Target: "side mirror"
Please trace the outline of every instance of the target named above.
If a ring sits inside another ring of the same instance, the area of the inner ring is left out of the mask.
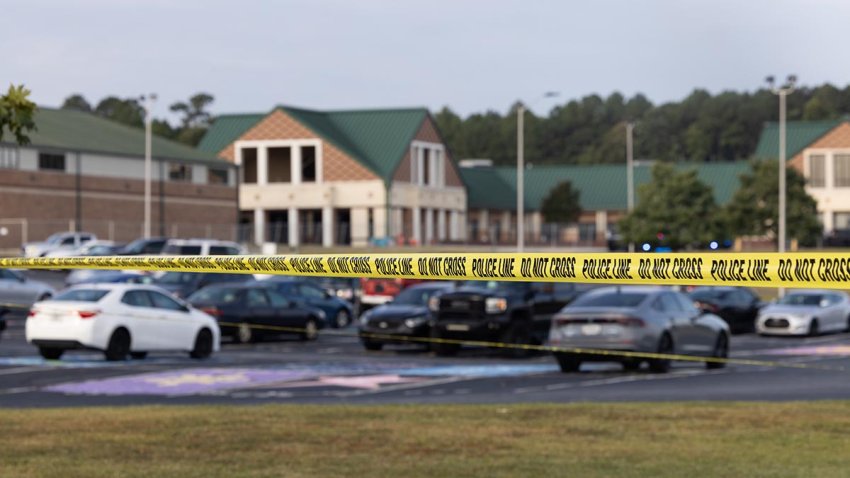
[[[828,306],[830,305],[830,301],[827,299],[822,299],[819,303],[819,307],[823,308]]]

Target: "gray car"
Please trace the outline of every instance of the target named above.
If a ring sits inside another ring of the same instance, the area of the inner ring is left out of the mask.
[[[577,299],[553,317],[549,338],[549,344],[556,347],[675,354],[722,358],[728,357],[730,332],[728,324],[716,315],[700,311],[686,295],[667,288],[634,286],[630,287],[606,287],[588,292]],[[644,359],[595,354],[584,354],[557,352],[554,356],[563,372],[576,372],[583,361],[620,361],[626,370],[638,370]],[[650,359],[650,371],[662,373],[669,369],[670,359]],[[719,368],[725,365],[720,362],[706,362],[707,368]]]
[[[26,311],[37,301],[43,300],[52,297],[55,292],[53,288],[43,282],[32,280],[17,272],[7,269],[0,269],[0,308],[8,309],[11,314],[20,315],[26,315]]]
[[[838,332],[850,329],[850,297],[844,292],[832,290],[806,290],[791,292],[781,299],[761,309],[756,320],[756,331],[761,335],[801,335],[816,336],[823,332]]]

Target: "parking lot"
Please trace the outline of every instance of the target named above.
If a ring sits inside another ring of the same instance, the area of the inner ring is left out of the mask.
[[[465,349],[455,357],[438,357],[419,346],[390,346],[379,352],[366,352],[358,341],[355,327],[324,331],[315,342],[301,342],[294,338],[239,345],[224,340],[221,351],[208,360],[192,360],[184,354],[152,354],[145,359],[107,363],[97,352],[68,352],[61,361],[45,361],[24,339],[22,317],[14,317],[0,342],[0,406],[24,407],[94,405],[297,402],[302,403],[465,403],[700,400],[789,400],[846,398],[850,393],[850,333],[834,334],[811,338],[767,338],[749,334],[732,336],[731,358],[774,362],[775,366],[732,364],[721,370],[708,370],[700,363],[675,363],[669,374],[653,374],[644,368],[636,372],[624,372],[619,364],[586,363],[578,374],[562,374],[551,356],[542,353],[525,359],[510,359],[490,349]],[[54,273],[40,272],[38,278],[56,281]]]

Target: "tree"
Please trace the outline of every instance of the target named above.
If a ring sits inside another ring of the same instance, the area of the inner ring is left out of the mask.
[[[170,111],[182,114],[180,128],[176,129],[173,136],[179,141],[193,146],[197,145],[207,130],[212,121],[212,115],[205,109],[215,100],[212,95],[205,93],[198,93],[189,98],[189,102],[179,102],[173,103],[170,107]]]
[[[627,242],[664,244],[674,249],[679,249],[702,245],[718,239],[722,236],[722,225],[719,208],[715,204],[712,189],[698,179],[695,170],[678,171],[671,165],[664,163],[657,163],[653,168],[650,182],[639,187],[637,205],[633,211],[620,221],[619,225],[624,238]]]
[[[576,222],[581,214],[580,198],[580,194],[578,190],[573,189],[570,181],[564,181],[551,190],[549,194],[545,199],[542,205],[542,213],[547,223],[556,223],[567,224]]]
[[[73,110],[85,112],[91,112],[92,108],[86,99],[80,94],[74,94],[67,97],[62,104],[61,109]]]
[[[123,124],[139,128],[144,127],[144,109],[140,104],[138,99],[132,98],[123,99],[113,96],[109,96],[98,103],[94,110],[95,113],[101,116]]]
[[[37,106],[27,98],[31,92],[22,85],[16,86],[10,85],[5,95],[0,95],[0,141],[6,132],[14,136],[17,143],[22,145],[30,143],[28,132],[36,129],[33,118]]]
[[[725,210],[726,219],[731,230],[736,235],[767,235],[773,238],[778,238],[778,161],[753,161],[752,172],[741,176],[740,187]],[[805,245],[811,245],[816,242],[822,230],[818,221],[816,202],[805,190],[805,180],[795,169],[788,167],[786,171],[786,222],[788,238],[795,238]]]

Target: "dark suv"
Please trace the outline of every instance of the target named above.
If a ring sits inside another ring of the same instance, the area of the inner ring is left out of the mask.
[[[444,293],[429,304],[434,320],[432,327],[432,338],[443,339],[500,342],[512,344],[529,345],[542,343],[548,335],[551,317],[583,292],[593,287],[585,284],[563,283],[532,283],[493,281],[471,281],[460,284],[458,289]],[[438,355],[452,355],[458,351],[459,344],[438,342],[431,345]],[[508,355],[520,357],[529,354],[525,349],[506,349]]]

